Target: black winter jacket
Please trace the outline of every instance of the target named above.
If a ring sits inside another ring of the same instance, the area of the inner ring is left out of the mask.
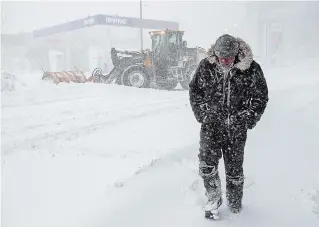
[[[208,51],[208,57],[201,61],[190,83],[189,98],[190,96],[190,103],[196,119],[200,123],[211,123],[224,128],[232,124],[240,125],[246,129],[252,129],[260,119],[266,107],[268,100],[268,87],[260,65],[253,60],[251,49],[248,44],[238,38],[237,39],[240,45],[238,57],[236,55],[235,65],[228,73],[224,73],[219,66],[217,58],[213,51],[214,43]]]

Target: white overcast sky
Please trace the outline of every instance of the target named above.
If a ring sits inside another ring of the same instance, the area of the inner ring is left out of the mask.
[[[179,22],[181,29],[186,31],[185,37],[190,45],[208,45],[215,39],[224,32],[224,29],[233,29],[234,35],[240,35],[241,29],[245,29],[241,21],[245,18],[245,8],[243,3],[232,2],[192,1],[149,1],[143,1],[143,17],[148,19],[171,20]],[[10,33],[29,32],[38,29],[86,17],[89,15],[102,14],[135,17],[139,17],[139,1],[130,0],[126,1],[69,1],[65,2],[59,1],[49,1],[17,2],[9,1],[2,3],[2,33]]]

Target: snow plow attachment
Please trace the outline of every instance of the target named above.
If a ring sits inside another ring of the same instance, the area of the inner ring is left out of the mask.
[[[70,71],[54,72],[44,71],[43,73],[42,80],[46,80],[51,81],[56,84],[63,82],[66,83],[71,83],[69,82],[78,83],[84,83],[88,82],[88,81],[85,75],[82,71],[77,70],[75,71]]]
[[[114,67],[112,71],[107,74],[103,74],[102,69],[100,68],[95,68],[92,73],[91,77],[88,78],[88,81],[95,83],[101,83],[110,84],[116,80],[117,85],[118,84],[121,84],[118,79],[120,75],[118,73],[116,70],[116,67]],[[116,71],[117,73],[115,73]]]

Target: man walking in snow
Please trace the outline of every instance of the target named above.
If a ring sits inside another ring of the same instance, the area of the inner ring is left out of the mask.
[[[231,212],[236,213],[240,212],[242,208],[242,204],[244,180],[243,166],[244,152],[248,129],[254,128],[264,112],[268,101],[268,91],[267,84],[260,65],[253,60],[253,55],[250,46],[243,40],[226,34],[218,38],[208,51],[208,56],[201,61],[190,84],[189,97],[190,95],[190,103],[196,119],[201,124],[199,156],[200,165],[199,168],[199,173],[203,180],[208,200],[205,210],[205,218],[218,219],[218,209],[222,203],[222,196],[221,183],[218,172],[218,166],[219,160],[223,157],[225,165],[226,181],[226,192],[227,204]]]

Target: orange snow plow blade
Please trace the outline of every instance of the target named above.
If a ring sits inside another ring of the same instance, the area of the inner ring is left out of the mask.
[[[86,77],[84,73],[81,71],[70,71],[54,72],[50,72],[46,71],[48,72],[43,72],[42,80],[47,80],[51,81],[56,84],[63,82],[68,83],[72,82],[75,83],[84,83],[89,81]]]

